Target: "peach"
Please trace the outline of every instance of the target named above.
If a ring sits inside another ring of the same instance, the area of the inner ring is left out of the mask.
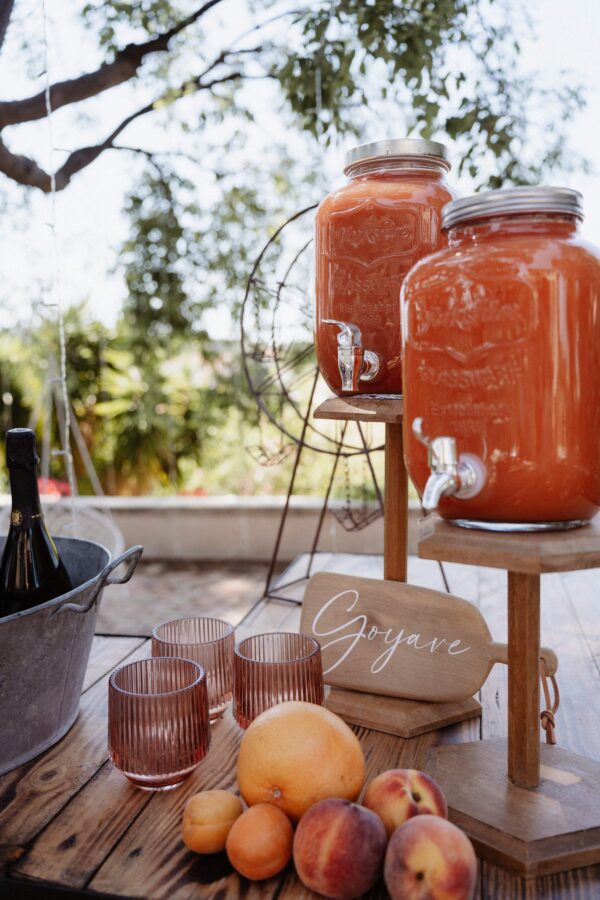
[[[477,874],[477,861],[472,844],[461,830],[445,819],[431,815],[425,814],[415,816],[396,829],[390,838],[385,858],[384,871],[385,883],[392,900],[472,900]]]
[[[376,814],[360,805],[341,798],[328,798],[313,805],[301,818],[294,837],[293,854],[297,874],[306,887],[334,900],[349,900],[360,896],[371,888],[380,877],[387,840],[384,825]]]
[[[385,826],[389,837],[396,827],[418,814],[431,814],[447,819],[447,805],[440,786],[423,772],[412,769],[391,769],[375,777],[368,785],[362,801],[363,805],[378,814]]]
[[[209,790],[195,794],[189,798],[184,809],[182,824],[182,837],[185,844],[189,849],[202,854],[209,854],[219,852],[225,849],[227,835],[234,822],[242,813],[243,808],[240,799],[230,791],[222,790]]]

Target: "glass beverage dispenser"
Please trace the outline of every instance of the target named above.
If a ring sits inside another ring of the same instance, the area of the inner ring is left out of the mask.
[[[530,187],[487,192],[450,203],[443,211],[443,224],[450,246],[419,263],[406,278],[402,291],[402,324],[404,364],[404,445],[408,472],[423,497],[424,506],[461,525],[505,531],[575,527],[591,519],[600,507],[600,251],[583,241],[578,231],[583,212],[581,194],[564,188]]]
[[[441,209],[455,195],[444,178],[450,167],[444,144],[420,139],[381,140],[359,146],[348,153],[344,170],[349,182],[328,195],[319,206],[316,218],[316,294],[315,339],[317,358],[321,372],[331,390],[338,394],[382,393],[399,395],[402,391],[399,291],[406,273],[422,257],[438,249],[445,241],[441,231]]]

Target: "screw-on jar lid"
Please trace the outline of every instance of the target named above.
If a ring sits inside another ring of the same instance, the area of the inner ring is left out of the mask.
[[[580,192],[568,188],[536,186],[495,190],[485,192],[450,202],[442,208],[442,228],[445,229],[474,220],[493,216],[526,213],[551,213],[571,215],[583,220],[583,198]]]
[[[422,139],[405,138],[401,139],[387,139],[363,144],[349,150],[345,155],[344,172],[357,163],[368,160],[409,157],[432,157],[442,161],[449,170],[448,154],[446,146],[438,142]]]

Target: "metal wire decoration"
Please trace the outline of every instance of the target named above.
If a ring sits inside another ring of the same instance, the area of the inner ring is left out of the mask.
[[[364,528],[383,514],[383,499],[371,458],[372,452],[383,450],[383,445],[374,446],[368,428],[356,422],[333,423],[313,419],[313,410],[330,392],[321,376],[315,359],[313,335],[313,253],[312,249],[313,205],[295,214],[276,231],[259,254],[248,280],[241,314],[241,349],[244,373],[251,393],[257,404],[258,443],[246,448],[260,465],[274,466],[294,454],[292,470],[263,596],[297,602],[280,592],[296,581],[273,588],[273,577],[301,461],[318,453],[331,458],[330,474],[307,564],[305,579],[310,575],[327,511],[331,511],[344,530],[355,531]],[[341,508],[330,508],[330,500],[339,468],[343,471],[345,499]],[[353,498],[349,463],[354,456],[362,462],[358,504]]]

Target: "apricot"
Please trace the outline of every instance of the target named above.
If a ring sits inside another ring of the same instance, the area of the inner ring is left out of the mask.
[[[396,829],[390,838],[385,858],[384,871],[385,883],[392,900],[471,900],[475,889],[477,874],[477,859],[471,842],[459,828],[445,819],[427,814],[415,816]]]
[[[260,880],[272,877],[281,871],[288,863],[292,854],[293,829],[289,819],[281,810],[270,804],[257,804],[248,809],[234,822],[227,837],[226,846],[227,855],[233,867],[242,875],[251,880]]]
[[[442,791],[438,784],[425,773],[418,770],[397,768],[385,771],[377,776],[368,784],[362,801],[364,805],[379,815],[385,826],[389,837],[399,825],[416,815],[429,814],[447,818],[447,805]]]
[[[377,815],[364,807],[343,799],[333,798],[323,800],[310,808],[300,820],[294,838],[293,850],[294,862],[298,876],[306,887],[334,900],[351,900],[360,896],[372,888],[380,876],[387,842],[385,827]]]
[[[242,814],[243,808],[240,799],[230,791],[222,790],[209,790],[195,794],[189,798],[184,809],[182,824],[182,837],[185,844],[189,849],[202,854],[209,854],[219,852],[225,849],[226,839],[230,829],[237,818]]]

